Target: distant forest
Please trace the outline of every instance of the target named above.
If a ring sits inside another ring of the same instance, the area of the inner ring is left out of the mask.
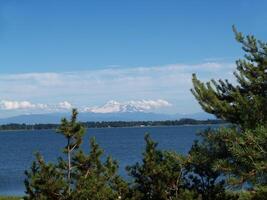
[[[159,126],[172,126],[187,125],[191,125],[212,124],[222,124],[226,122],[222,120],[206,120],[184,119],[179,119],[181,120],[177,120],[155,121],[112,121],[90,122],[83,122],[82,125],[87,128],[107,128],[128,127],[140,127]],[[11,124],[0,125],[0,130],[38,130],[53,129],[57,129],[59,126],[59,124],[25,124],[9,123]]]

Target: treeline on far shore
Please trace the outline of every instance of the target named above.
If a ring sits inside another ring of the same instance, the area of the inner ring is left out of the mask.
[[[185,119],[181,119],[180,120],[176,120],[154,121],[112,121],[90,122],[83,122],[82,125],[86,128],[109,128],[130,127],[139,127],[158,126],[170,126],[189,125],[193,125],[218,124],[222,124],[226,122],[222,120],[213,119],[215,120],[205,120]],[[53,129],[57,129],[59,126],[59,124],[29,124],[21,123],[23,124],[15,123],[12,123],[8,124],[0,125],[0,130],[36,130]]]

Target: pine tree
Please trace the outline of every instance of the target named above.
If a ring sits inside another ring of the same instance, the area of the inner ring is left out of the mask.
[[[67,145],[65,147],[63,152],[68,155],[67,156],[67,163],[65,164],[62,158],[61,162],[62,160],[61,166],[66,166],[67,175],[68,187],[68,192],[70,195],[71,191],[71,183],[72,185],[71,178],[71,173],[73,168],[72,165],[72,156],[73,152],[79,148],[82,142],[82,138],[85,132],[84,128],[81,124],[76,122],[78,113],[76,109],[73,109],[72,112],[71,120],[69,121],[65,118],[61,119],[61,124],[58,130],[59,133],[63,134],[67,141]]]
[[[245,184],[248,189],[257,190],[262,189],[263,186],[267,192],[267,129],[264,127],[258,127],[253,130],[246,130],[241,134],[236,134],[237,130],[235,128],[229,129],[220,129],[218,134],[226,136],[220,140],[225,144],[227,149],[231,156],[227,159],[220,159],[215,163],[214,168],[222,171],[226,174],[230,174],[229,182],[232,186],[241,187]],[[233,137],[229,137],[230,134]]]
[[[191,148],[189,152],[187,161],[185,166],[186,172],[185,174],[187,182],[187,188],[195,190],[200,195],[202,200],[236,200],[239,196],[232,194],[228,194],[224,187],[226,187],[225,180],[222,176],[222,170],[214,167],[219,159],[223,159],[231,157],[231,155],[226,146],[224,140],[221,139],[226,137],[224,134],[220,134],[215,130],[209,129],[199,134],[201,137],[201,141],[195,141]],[[233,138],[236,136],[227,134],[227,138]]]
[[[97,199],[105,200],[109,200],[121,198],[128,192],[123,189],[127,190],[127,186],[120,176],[117,175],[118,165],[111,157],[107,157],[106,161],[102,164],[101,158],[103,155],[103,151],[96,142],[94,137],[90,141],[90,152],[87,156],[82,150],[78,152],[73,159],[73,165],[76,166],[75,172],[76,186],[75,191],[72,196],[73,199],[88,199],[90,196],[90,200],[99,200]]]
[[[132,176],[134,181],[132,186],[133,190],[133,195],[136,199],[143,200],[166,200],[170,199],[177,200],[185,200],[194,199],[195,193],[189,191],[184,189],[183,165],[185,161],[184,157],[177,154],[173,152],[161,151],[157,149],[157,144],[151,139],[149,135],[146,135],[145,138],[146,144],[146,148],[143,154],[143,163],[137,163],[131,167],[127,167],[130,176]]]
[[[212,178],[212,175],[204,174],[203,166],[209,166],[210,170],[217,172],[217,175],[221,174],[226,179],[228,186],[246,187],[249,191],[249,199],[261,199],[266,195],[267,187],[267,148],[267,139],[266,135],[267,131],[267,44],[258,40],[253,36],[244,36],[233,27],[237,41],[243,45],[242,49],[246,52],[245,59],[236,61],[237,70],[234,74],[237,81],[237,85],[233,85],[226,80],[221,80],[217,81],[213,80],[207,83],[203,83],[197,79],[196,75],[193,75],[193,87],[192,92],[204,110],[209,113],[213,114],[222,119],[236,126],[210,131],[205,134],[203,134],[201,140],[193,146],[190,153],[194,174],[200,178]],[[198,186],[198,182],[194,182],[194,187]],[[221,178],[215,176],[213,178]],[[207,150],[212,154],[210,155]]]
[[[244,128],[255,128],[257,123],[266,126],[267,122],[267,54],[267,44],[258,40],[253,36],[249,36],[245,37],[233,27],[236,38],[237,41],[243,45],[242,49],[245,51],[245,59],[241,59],[236,62],[237,70],[234,75],[238,84],[236,85],[231,84],[228,80],[221,80],[216,81],[212,79],[210,82],[204,83],[197,79],[196,75],[193,73],[193,83],[194,89],[191,90],[194,96],[195,96],[199,103],[206,112],[213,114],[219,118],[238,125]]]
[[[51,163],[45,163],[45,162],[42,156],[38,153],[36,155],[36,161],[33,162],[31,169],[25,172],[27,179],[25,180],[26,194],[27,196],[24,197],[25,200],[46,200],[51,199],[62,200],[67,199],[66,197],[68,196],[67,191],[68,189],[68,185],[65,180],[64,175],[57,167],[57,166]]]
[[[118,166],[117,162],[108,157],[105,162],[102,161],[103,151],[96,142],[94,138],[90,140],[90,150],[89,154],[84,153],[81,148],[82,140],[85,130],[81,124],[77,122],[78,111],[73,108],[71,120],[62,119],[58,132],[65,136],[67,143],[63,152],[66,156],[58,158],[58,162],[54,163],[46,163],[40,154],[36,154],[36,161],[34,161],[31,168],[26,173],[25,188],[26,186],[26,193],[25,200],[71,200],[75,199],[84,200],[114,200],[120,198],[124,198],[128,193],[128,184],[123,181],[121,177],[117,174]]]

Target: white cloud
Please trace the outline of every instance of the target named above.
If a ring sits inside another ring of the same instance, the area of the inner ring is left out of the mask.
[[[1,100],[0,103],[0,109],[3,110],[38,110],[51,111],[68,110],[72,108],[73,107],[69,102],[65,101],[59,103],[55,105],[51,104],[45,104],[39,103],[35,104],[28,101],[15,101],[5,100]]]
[[[84,107],[85,108],[79,107],[78,109],[84,112],[104,113],[125,112],[137,112],[135,111],[142,112],[152,110],[160,108],[167,107],[171,106],[171,105],[168,101],[160,99],[156,100],[147,100],[133,101],[135,100],[124,102],[119,102],[111,100],[102,106]],[[1,101],[0,102],[0,109],[3,110],[26,110],[30,111],[37,110],[41,111],[40,110],[48,112],[54,112],[66,110],[69,110],[74,107],[72,104],[67,101],[64,101],[54,105],[52,104],[40,104],[42,103],[35,104],[28,101],[11,101],[3,100]]]
[[[152,109],[156,109],[164,107],[168,107],[172,105],[168,102],[168,101],[160,99],[156,100],[148,100],[134,101],[130,101],[125,103],[126,106],[131,106],[136,108],[141,111],[151,110]]]
[[[27,101],[13,101],[3,100],[1,101],[0,102],[0,108],[4,110],[9,110],[26,109],[46,109],[48,106],[45,104],[32,104],[31,102]]]
[[[109,101],[105,104],[103,106],[97,107],[88,107],[84,109],[84,112],[104,113],[108,113],[125,112],[142,112],[149,111],[155,109],[172,106],[171,105],[168,101],[160,99],[156,100],[147,100],[133,101],[122,102],[112,101],[114,100]]]
[[[58,105],[58,108],[61,109],[65,109],[69,110],[69,109],[73,108],[72,104],[66,101],[62,101],[64,102],[60,102]]]
[[[191,84],[192,73],[196,73],[200,79],[206,81],[212,78],[226,78],[232,81],[233,77],[232,73],[235,68],[234,63],[206,62],[198,64],[175,64],[160,66],[125,68],[121,67],[72,72],[46,73],[5,74],[0,74],[0,99],[26,99],[30,102],[43,102],[44,100],[50,109],[70,109],[72,104],[63,103],[66,99],[77,107],[81,107],[85,105],[91,109],[96,105],[103,104],[111,99],[116,99],[120,102],[129,102],[133,99],[165,99],[173,105],[171,108],[165,107],[158,108],[159,112],[162,109],[167,112],[180,112],[187,113],[200,111],[200,107],[190,92]],[[39,107],[33,103],[24,106],[33,108]],[[142,102],[143,110],[148,105]],[[114,105],[112,109],[118,109]],[[2,107],[9,107],[6,105],[2,105]],[[23,106],[13,106],[12,107],[23,107]],[[96,106],[95,109],[101,109]]]

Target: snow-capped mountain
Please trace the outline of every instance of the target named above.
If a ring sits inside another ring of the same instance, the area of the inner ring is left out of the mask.
[[[107,102],[107,103],[102,106],[98,107],[88,107],[84,109],[84,112],[101,113],[114,113],[133,112],[144,112],[150,110],[156,109],[162,107],[167,107],[172,105],[168,102],[164,100],[160,99],[156,100],[150,100],[130,101],[121,103],[117,101],[112,100]]]

